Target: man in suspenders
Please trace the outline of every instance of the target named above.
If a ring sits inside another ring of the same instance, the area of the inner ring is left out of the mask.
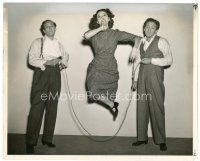
[[[147,137],[149,118],[151,121],[153,137],[155,144],[159,145],[162,152],[167,150],[166,140],[165,123],[164,96],[165,98],[165,88],[163,83],[164,79],[164,66],[170,66],[172,63],[172,56],[169,44],[167,40],[161,37],[157,36],[157,33],[159,29],[160,25],[159,21],[158,21],[149,17],[145,22],[143,26],[144,37],[141,41],[140,47],[138,51],[132,53],[131,59],[135,59],[134,67],[136,71],[133,79],[133,83],[132,88],[137,90],[137,96],[139,96],[137,100],[137,141],[132,144],[134,146],[138,146],[142,144],[148,144],[148,135]],[[137,68],[139,64],[139,68]]]
[[[64,48],[58,40],[54,38],[56,30],[56,23],[50,20],[45,20],[42,24],[40,29],[43,36],[42,38],[38,38],[32,42],[29,52],[29,64],[34,67],[34,73],[31,92],[31,108],[29,113],[28,120],[26,138],[26,149],[27,153],[34,153],[34,148],[37,144],[38,139],[42,122],[44,111],[45,109],[44,128],[42,139],[42,144],[51,147],[55,147],[55,144],[52,143],[55,126],[57,113],[57,106],[61,88],[61,78],[60,71],[64,68],[66,68],[69,57]]]

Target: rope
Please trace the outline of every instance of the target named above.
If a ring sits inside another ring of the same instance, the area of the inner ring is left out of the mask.
[[[106,138],[107,139],[98,140],[100,139],[95,139],[93,135],[86,129],[78,118],[74,109],[74,107],[71,99],[69,98],[73,98],[71,96],[71,91],[70,91],[68,79],[66,70],[64,70],[64,77],[65,77],[68,90],[68,96],[67,94],[70,104],[71,108],[76,119],[81,128],[88,134],[84,136],[86,136],[90,139],[96,142],[105,142],[110,140],[114,138],[119,132],[120,131],[123,124],[126,118],[128,110],[130,106],[133,94],[133,93],[131,90],[130,93],[131,99],[129,99],[128,105],[126,109],[125,114],[121,123],[118,129],[114,134],[114,135],[111,136]],[[135,69],[134,71],[133,69],[133,75],[135,75],[135,72],[138,67],[139,64],[138,64]]]

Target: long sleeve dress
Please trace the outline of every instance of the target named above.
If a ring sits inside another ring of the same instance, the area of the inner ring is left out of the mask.
[[[114,101],[116,97],[116,93],[118,88],[118,84],[119,76],[117,61],[114,55],[118,42],[131,41],[135,41],[136,36],[132,34],[122,31],[110,29],[106,30],[98,33],[91,38],[90,39],[92,46],[94,50],[94,58],[91,62],[88,67],[86,81],[86,85],[89,99],[94,100],[99,100],[101,95],[102,96],[107,97],[109,100]]]

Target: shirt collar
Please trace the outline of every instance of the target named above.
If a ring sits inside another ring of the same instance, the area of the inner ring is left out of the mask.
[[[45,40],[51,41],[55,41],[57,39],[53,38],[53,40],[49,38],[49,37],[45,35],[43,38]]]
[[[145,43],[145,42],[149,43],[152,42],[156,35],[156,34],[149,40],[151,41],[147,41],[147,37],[146,36],[142,38],[142,42]]]

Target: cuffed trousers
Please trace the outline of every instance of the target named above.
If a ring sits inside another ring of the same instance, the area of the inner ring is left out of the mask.
[[[138,141],[141,141],[148,140],[148,128],[149,118],[151,122],[152,131],[155,144],[165,143],[166,141],[165,126],[165,117],[164,104],[165,90],[163,82],[164,76],[164,71],[161,67],[150,64],[151,65],[141,65],[140,68],[139,76],[138,81],[137,110],[137,131]]]
[[[27,144],[37,145],[37,143],[41,127],[43,116],[45,110],[44,124],[44,128],[42,140],[48,142],[52,142],[55,127],[57,112],[57,106],[61,88],[61,78],[60,71],[58,65],[54,66],[47,66],[45,70],[43,71],[38,68],[35,70],[33,78],[31,94],[31,107],[28,118],[26,141]]]

